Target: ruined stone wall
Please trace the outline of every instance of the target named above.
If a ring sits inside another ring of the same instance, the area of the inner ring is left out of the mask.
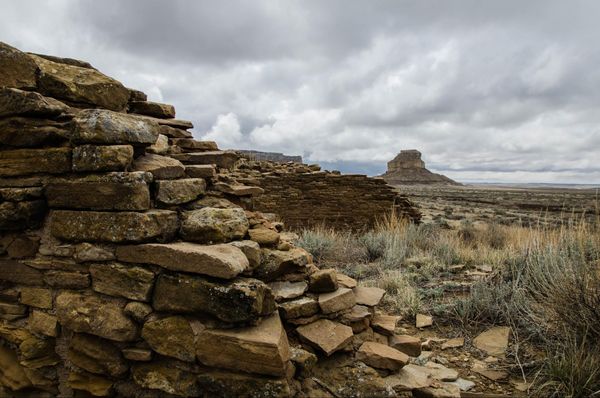
[[[77,397],[100,396],[135,397],[263,397],[312,396],[302,387],[318,359],[339,351],[358,351],[363,362],[385,369],[398,369],[409,361],[404,353],[384,351],[364,344],[377,338],[373,330],[392,336],[397,319],[374,312],[385,291],[378,288],[356,288],[356,281],[330,270],[317,270],[309,253],[293,246],[294,235],[283,231],[281,224],[262,214],[245,210],[257,195],[281,188],[290,195],[304,187],[320,199],[299,201],[307,214],[319,200],[340,199],[329,207],[361,208],[359,196],[390,201],[392,196],[380,181],[356,177],[295,176],[295,188],[282,186],[266,178],[262,189],[236,177],[237,154],[218,150],[215,143],[192,140],[191,122],[176,119],[173,106],[148,101],[143,93],[129,89],[80,61],[27,54],[0,42],[0,397]],[[336,194],[331,181],[344,181],[345,193]],[[347,187],[359,181],[365,186],[354,193]],[[323,211],[322,216],[343,219]]]
[[[266,161],[270,161],[280,163],[285,163],[289,162],[302,163],[302,156],[296,155],[286,155],[282,153],[270,152],[265,152],[250,150],[237,150],[241,155],[251,160]]]

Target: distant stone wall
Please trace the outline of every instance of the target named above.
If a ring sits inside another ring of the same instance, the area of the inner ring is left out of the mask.
[[[250,150],[237,150],[241,155],[251,160],[266,161],[270,161],[280,163],[285,163],[289,162],[302,163],[303,161],[301,156],[285,155],[283,153],[271,152],[265,152]]]

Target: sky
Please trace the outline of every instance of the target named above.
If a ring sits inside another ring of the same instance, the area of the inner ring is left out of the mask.
[[[374,175],[384,172],[388,162],[402,149],[420,149],[428,168],[460,181],[578,183],[599,184],[600,176],[600,2],[573,0],[468,0],[437,1],[271,0],[168,1],[146,0],[6,0],[0,5],[0,40],[23,50],[85,60],[129,87],[147,92],[149,100],[175,104],[177,117],[193,121],[195,138],[216,140],[222,149],[252,149],[302,155],[306,163],[319,163],[330,169]]]

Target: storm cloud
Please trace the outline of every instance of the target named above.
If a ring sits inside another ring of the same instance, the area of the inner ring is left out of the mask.
[[[242,148],[302,154],[307,162],[316,162],[345,171],[379,174],[400,149],[416,148],[422,151],[429,168],[460,180],[600,183],[600,45],[600,3],[593,1],[459,1],[309,1],[171,1],[143,0],[25,1],[2,3],[0,15],[0,40],[24,50],[87,60],[99,69],[131,87],[145,91],[152,100],[175,104],[179,117],[194,121],[196,138],[214,139],[224,148]]]

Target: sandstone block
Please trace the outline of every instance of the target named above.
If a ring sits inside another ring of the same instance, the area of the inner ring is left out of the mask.
[[[0,119],[0,144],[12,147],[25,147],[23,148],[46,146],[57,146],[66,141],[70,136],[70,123],[67,121],[59,121],[39,118],[17,117],[8,117]]]
[[[149,305],[141,302],[137,302],[129,302],[124,308],[124,312],[128,315],[134,319],[139,322],[143,322],[153,311],[152,307]]]
[[[173,155],[174,158],[185,164],[213,164],[220,168],[227,169],[231,169],[237,161],[239,157],[234,151],[207,151],[205,152],[200,152],[186,153]]]
[[[142,331],[142,337],[149,345],[152,349],[162,355],[173,357],[188,362],[194,362],[195,358],[194,350],[192,348],[194,345],[194,333],[188,321],[184,318],[180,316],[173,316],[157,320],[145,322]]]
[[[85,177],[70,179],[59,179],[48,184],[45,192],[49,207],[56,208],[102,210],[146,210],[150,208],[150,196],[148,183],[151,179],[151,174],[143,172],[126,173],[120,172],[113,172],[108,174],[98,175],[90,175]]]
[[[346,324],[350,324],[362,321],[366,319],[371,319],[372,315],[367,306],[360,305],[356,305],[352,307],[350,312],[343,314],[341,318],[342,322]]]
[[[224,209],[210,208],[206,207],[201,209],[184,212],[182,217],[181,234],[184,239],[196,242],[207,243],[229,242],[229,241],[243,238],[248,230],[249,226],[245,212],[241,209]]]
[[[0,87],[0,118],[11,116],[16,116],[20,115],[34,117],[54,117],[59,115],[64,112],[68,111],[69,107],[63,103],[53,98],[44,97],[38,93],[25,91],[14,88]]]
[[[382,369],[386,369],[394,371],[398,370],[409,362],[409,356],[393,348],[386,345],[374,342],[364,342],[356,354],[356,359],[359,360],[372,367]]]
[[[326,314],[342,311],[343,310],[352,308],[356,303],[355,297],[353,291],[350,289],[345,288],[341,288],[333,292],[320,294],[318,301],[322,312]]]
[[[108,145],[104,146],[90,145],[77,146],[73,150],[73,171],[77,172],[86,171],[98,172],[115,171],[123,171],[132,163],[134,153],[132,145]]]
[[[201,391],[197,384],[196,375],[188,371],[176,361],[172,360],[156,360],[151,362],[136,364],[132,366],[132,375],[135,383],[144,388],[163,391],[169,394],[185,397],[197,397],[201,396]]]
[[[325,269],[314,272],[310,275],[309,280],[309,289],[311,292],[322,293],[334,292],[338,289],[337,272],[333,269]]]
[[[121,350],[109,341],[95,336],[77,333],[70,339],[67,355],[70,361],[78,367],[95,374],[103,374],[115,377],[123,374],[128,371],[128,367],[121,354]]]
[[[3,346],[0,346],[0,385],[8,387],[11,391],[17,391],[25,389],[31,386],[31,382],[25,372],[23,367],[19,364],[19,360],[15,352]]]
[[[6,252],[11,259],[20,258],[33,257],[37,253],[39,246],[39,239],[32,237],[23,235],[15,237],[12,241],[6,248]],[[0,192],[0,198],[2,195]]]
[[[125,359],[138,362],[146,362],[152,360],[152,351],[147,349],[137,348],[126,348],[121,351]]]
[[[192,133],[185,130],[191,127],[181,126],[175,127],[159,123],[160,125],[160,133],[170,138],[192,138]]]
[[[37,87],[36,76],[38,68],[34,61],[26,54],[11,46],[0,41],[0,86],[13,87],[21,89],[33,89]]]
[[[353,333],[351,328],[342,324],[325,319],[321,319],[307,325],[299,326],[296,330],[301,339],[313,346],[321,350],[328,356],[337,351],[343,348],[352,341]]]
[[[316,314],[319,310],[319,306],[317,301],[309,297],[303,297],[298,299],[282,303],[279,308],[280,308],[282,315],[285,319],[291,319],[305,317],[309,317]]]
[[[55,174],[66,173],[71,170],[71,148],[48,148],[44,149],[23,149],[0,151],[0,177],[8,177],[21,176],[31,174],[42,173]]]
[[[291,360],[296,367],[298,373],[302,374],[304,376],[308,376],[318,361],[318,359],[316,355],[301,348],[295,347],[291,347]]]
[[[253,228],[248,231],[248,236],[249,234],[250,239],[258,243],[262,246],[276,246],[279,242],[280,238],[280,234],[276,231],[266,228]]]
[[[141,242],[153,240],[158,240],[162,241],[171,240],[175,235],[179,226],[178,216],[176,212],[164,210],[151,210],[143,213],[131,212],[124,212],[114,213],[87,211],[56,210],[51,213],[50,224],[50,230],[53,236],[62,240],[71,241],[110,242],[116,243]]]
[[[432,325],[433,325],[433,318],[430,316],[422,314],[417,314],[416,317],[416,321],[415,325],[417,328],[421,328],[428,327]]]
[[[396,316],[379,314],[375,314],[372,320],[371,325],[375,331],[382,334],[386,336],[391,336],[394,334],[396,325],[401,318],[402,317]]]
[[[421,353],[421,341],[419,338],[408,335],[393,335],[388,338],[389,346],[390,346],[412,357],[418,357]]]
[[[81,104],[94,105],[104,108],[119,111],[124,109],[129,98],[129,91],[119,82],[93,69],[56,62],[31,54],[29,55],[39,68],[38,83],[38,91],[45,95]]]
[[[84,333],[93,334],[110,340],[119,341],[132,341],[136,339],[138,335],[138,328],[136,324],[126,316],[123,310],[124,304],[97,296],[71,292],[61,292],[56,298],[56,311],[60,324],[74,331]]]
[[[130,101],[129,104],[129,112],[139,114],[160,118],[175,118],[175,109],[172,105],[147,101]]]
[[[86,391],[93,396],[98,397],[110,396],[112,393],[112,388],[113,382],[107,378],[81,371],[70,371],[67,381],[67,385],[74,390]]]
[[[14,283],[19,285],[34,286],[41,286],[44,284],[43,275],[40,271],[17,261],[11,260],[0,260],[0,280]]]
[[[261,261],[261,252],[259,244],[253,241],[249,240],[244,240],[240,241],[235,241],[228,243],[232,246],[236,247],[242,251],[246,256],[248,260],[250,268],[253,269],[259,266]]]
[[[133,170],[138,171],[144,171],[152,173],[155,180],[172,179],[176,179],[182,177],[185,169],[182,163],[177,160],[170,157],[153,154],[147,154],[136,159],[133,164]]]
[[[146,152],[147,152],[160,155],[168,153],[170,148],[169,146],[169,142],[168,137],[162,134],[159,134],[159,135],[156,142],[147,148],[146,147]]]
[[[375,287],[371,287],[357,286],[354,290],[355,295],[357,304],[365,305],[371,307],[379,305],[382,299],[385,294],[385,290]]]
[[[264,189],[258,186],[236,185],[228,184],[221,182],[218,183],[214,184],[214,188],[217,190],[227,194],[239,197],[254,196],[260,195],[264,193]]]
[[[115,251],[112,247],[104,245],[96,245],[85,242],[79,244],[75,246],[75,251],[73,254],[73,258],[79,263],[95,261],[107,261],[115,259]]]
[[[29,328],[32,332],[40,334],[51,337],[57,337],[58,333],[58,322],[57,317],[38,310],[33,310],[29,318]]]
[[[493,327],[480,334],[473,340],[473,344],[479,349],[487,353],[488,355],[499,356],[504,354],[508,346],[508,341],[510,333],[510,328],[506,327]]]
[[[24,287],[20,289],[20,302],[26,305],[46,309],[52,309],[52,293],[50,289],[42,288],[28,287]]]
[[[89,274],[82,272],[75,272],[56,270],[51,270],[44,273],[44,282],[51,287],[55,288],[74,289],[84,289],[90,286]]]
[[[195,140],[191,138],[173,138],[173,145],[179,146],[181,148],[189,150],[208,151],[218,151],[218,147],[215,141],[201,141]]]
[[[274,314],[255,326],[237,329],[215,329],[202,331],[197,337],[195,348],[198,360],[205,365],[253,373],[277,376],[285,376],[290,354],[287,336],[279,318],[278,314]]]
[[[188,177],[193,178],[200,178],[211,179],[216,177],[216,171],[214,165],[186,165],[185,168],[185,173]]]
[[[73,120],[73,125],[72,142],[79,144],[115,144],[150,145],[155,143],[158,137],[159,132],[159,128],[157,124],[151,121],[131,115],[100,109],[88,109],[79,112]]]
[[[154,310],[178,313],[206,313],[214,316],[223,321],[230,322],[255,322],[261,317],[271,314],[275,309],[275,301],[271,291],[265,284],[257,280],[246,278],[242,278],[226,283],[210,281],[204,278],[181,274],[175,275],[161,274],[157,280],[154,292],[153,303]]]
[[[149,244],[121,246],[116,249],[116,256],[120,261],[140,263],[154,264],[173,271],[180,271],[206,275],[226,279],[232,279],[247,269],[249,265],[246,257],[242,251],[230,245],[202,245],[186,242],[178,242],[166,244]]]
[[[296,248],[288,251],[284,251],[267,249],[263,249],[262,254],[263,252],[261,264],[255,270],[255,274],[259,279],[269,281],[273,280],[283,275],[290,273],[299,273],[306,272],[309,261],[309,256],[307,252],[302,249]]]
[[[288,300],[302,296],[307,289],[308,285],[304,281],[294,282],[285,281],[281,282],[275,282],[269,283],[269,286],[273,292],[276,301]]]
[[[163,180],[155,182],[156,190],[156,199],[159,203],[167,205],[175,205],[189,202],[204,194],[206,190],[206,183],[204,179],[194,178],[187,178],[189,179],[167,180]]]
[[[140,301],[149,301],[154,282],[154,273],[144,268],[116,263],[103,264],[94,264],[90,266],[90,272],[92,279],[92,289],[100,293]]]
[[[3,302],[0,302],[0,316],[9,316],[9,318],[21,318],[25,316],[27,312],[27,307],[23,305]]]
[[[215,397],[245,397],[286,398],[292,396],[287,379],[283,378],[274,378],[238,373],[215,370],[212,370],[198,375],[197,383],[206,396]]]

